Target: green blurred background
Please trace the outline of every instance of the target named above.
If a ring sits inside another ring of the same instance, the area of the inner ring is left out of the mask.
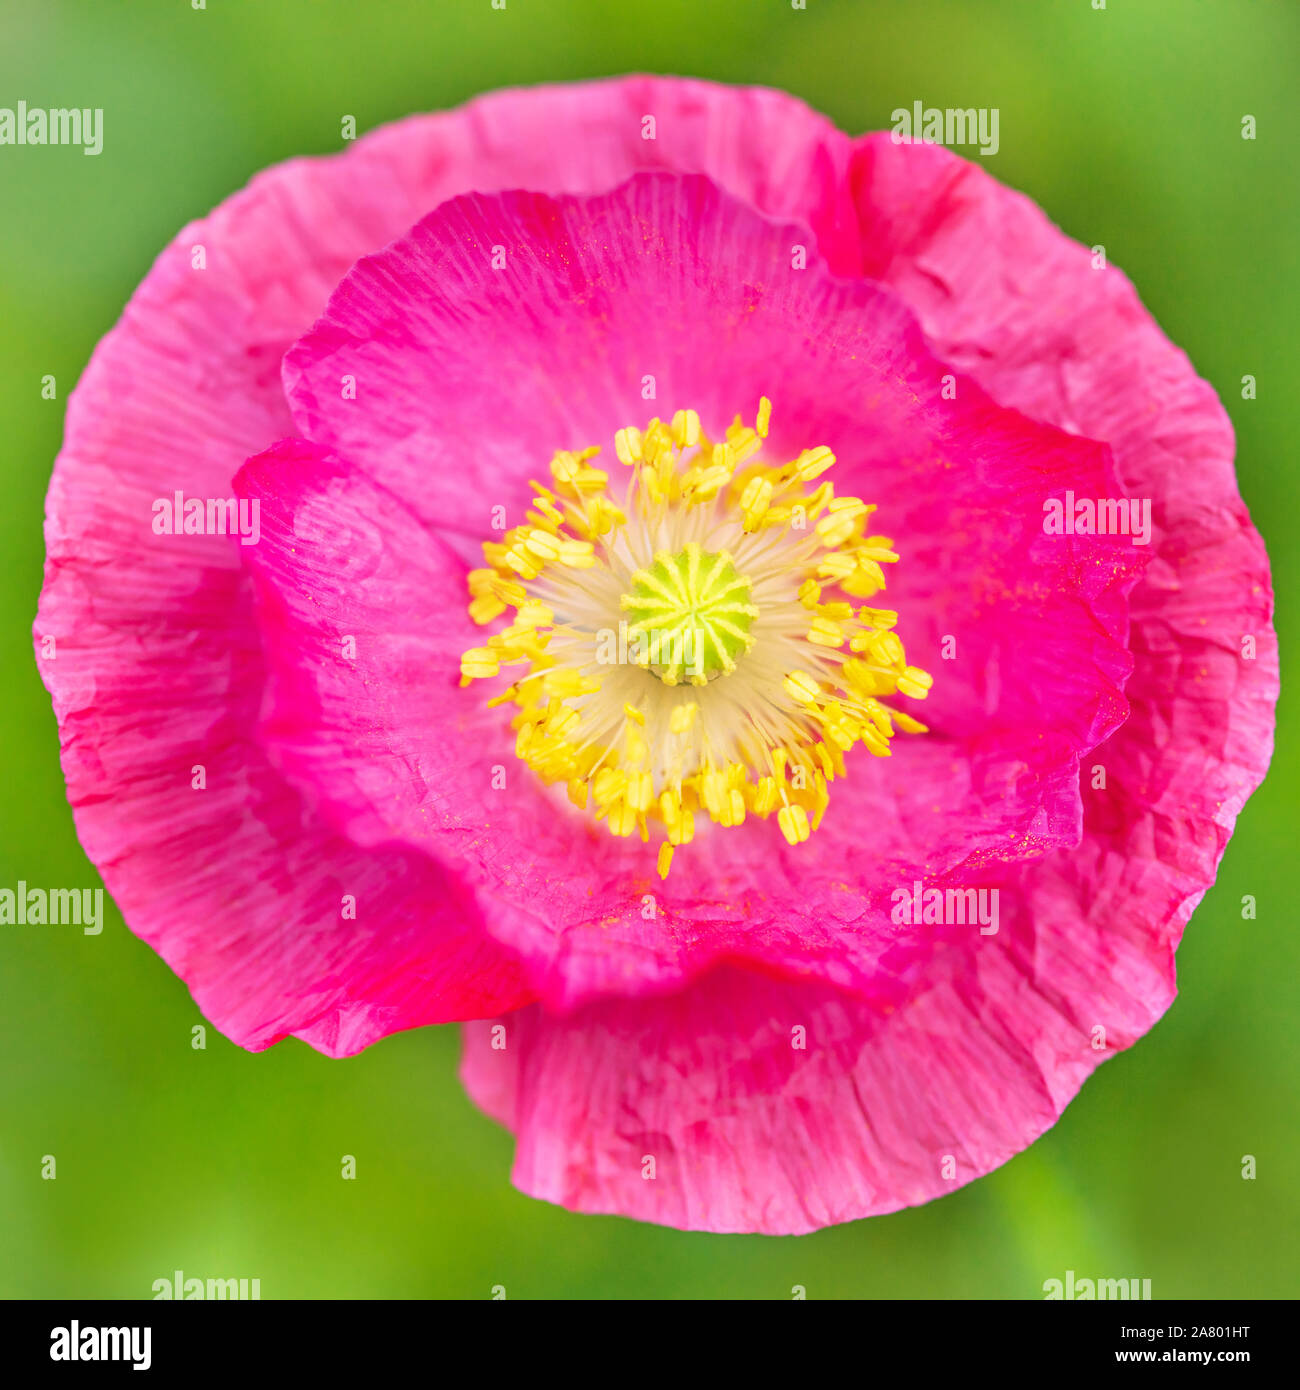
[[[41,578],[43,493],[60,443],[65,395],[158,251],[177,231],[275,160],[338,148],[340,114],[354,113],[360,130],[502,85],[647,70],[774,85],[797,93],[851,132],[888,125],[891,109],[913,103],[1001,108],[1001,151],[987,163],[1085,244],[1101,243],[1224,400],[1238,432],[1241,489],[1270,546],[1279,597],[1295,593],[1300,189],[1295,164],[1300,5],[1283,0],[1047,0],[867,3],[863,0],[710,0],[510,0],[504,13],[485,0],[212,0],[198,13],[187,0],[3,0],[0,4],[0,102],[104,107],[104,152],[0,148],[0,455],[4,470],[0,612],[4,746],[0,808],[0,883],[97,884],[76,840],[57,761],[56,727],[33,661],[30,629]],[[260,1278],[263,1297],[488,1297],[494,1284],[516,1297],[788,1297],[798,1283],[813,1297],[1040,1297],[1045,1278],[1148,1276],[1155,1296],[1296,1297],[1300,1218],[1294,730],[1284,730],[1270,779],[1249,805],[1179,956],[1181,997],[1146,1041],[1101,1068],[1050,1134],[994,1175],[926,1207],[797,1238],[716,1237],[571,1214],[522,1197],[508,1185],[511,1139],[469,1105],[455,1077],[459,1041],[450,1027],[395,1036],[348,1061],[329,1061],[295,1041],[249,1056],[209,1029],[207,1051],[189,1046],[197,1014],[184,986],[112,913],[98,939],[46,928],[0,927],[0,1295],[142,1297],[170,1271]],[[40,377],[57,376],[59,401],[40,400]],[[1240,920],[1242,894],[1257,895],[1258,921]],[[1241,401],[1242,374],[1258,376],[1258,400]],[[358,1156],[358,1179],[340,1180],[342,1154]],[[58,1156],[58,1180],[41,1181],[45,1153]],[[1258,118],[1256,141],[1240,139],[1242,115]],[[1245,1153],[1258,1160],[1256,1181],[1240,1177]]]

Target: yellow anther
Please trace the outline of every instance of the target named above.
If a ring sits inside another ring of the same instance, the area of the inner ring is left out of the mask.
[[[469,613],[472,620],[479,625],[484,625],[492,621],[506,611],[506,605],[493,595],[487,594],[474,597],[469,606]]]
[[[608,482],[608,474],[600,469],[583,467],[574,482],[580,490],[587,492],[596,492],[603,491]]]
[[[562,739],[572,732],[578,723],[580,718],[578,710],[565,706],[549,717],[546,722],[548,734],[553,738]]]
[[[771,776],[765,776],[759,779],[753,798],[753,810],[760,816],[767,816],[776,806],[779,794],[776,779]]]
[[[865,538],[863,543],[858,547],[856,552],[860,557],[880,563],[890,563],[897,562],[900,558],[898,554],[893,548],[893,541],[886,537],[872,536]]]
[[[651,772],[644,770],[629,774],[627,791],[625,795],[629,805],[641,813],[648,811],[654,803],[653,777]]]
[[[738,465],[744,462],[760,450],[763,442],[757,432],[743,424],[738,414],[726,431],[726,440]]]
[[[530,512],[529,517],[536,524],[546,523],[548,529],[555,530],[564,523],[564,513],[547,497],[538,496],[533,499],[537,509],[536,513]]]
[[[729,466],[715,464],[695,472],[689,477],[689,485],[683,488],[693,503],[699,504],[713,499],[721,488],[729,481],[732,471]]]
[[[817,567],[817,573],[821,578],[839,581],[848,578],[857,567],[857,561],[853,552],[843,551],[833,551],[822,558]]]
[[[540,574],[542,566],[535,557],[529,554],[521,544],[510,547],[504,557],[504,563],[527,581],[533,579]]]
[[[615,437],[615,451],[618,458],[623,464],[631,466],[642,459],[643,438],[640,430],[633,427],[617,430]]]
[[[807,841],[811,833],[805,809],[801,805],[789,804],[782,807],[778,814],[778,824],[785,838],[792,846]]]
[[[817,645],[832,648],[837,648],[845,644],[846,634],[841,623],[824,617],[819,616],[814,618],[807,634],[809,641]]]
[[[856,658],[850,658],[841,665],[841,673],[845,681],[852,690],[859,695],[865,697],[892,693],[895,688],[896,676],[891,672],[882,670]]]
[[[933,684],[933,676],[919,668],[908,666],[898,682],[898,689],[902,694],[917,698],[925,698]]]
[[[527,591],[523,585],[517,581],[498,574],[491,586],[491,592],[506,605],[517,607],[526,601],[528,596]]]
[[[879,665],[892,667],[905,665],[903,644],[893,631],[883,630],[863,634],[858,639],[862,645],[856,649],[864,651]]]
[[[842,710],[832,708],[827,710],[823,718],[823,725],[827,736],[835,746],[844,751],[851,749],[862,731],[862,726],[856,721],[845,715]]]
[[[834,549],[844,544],[855,532],[859,523],[868,515],[868,508],[860,499],[851,497],[831,499],[828,513],[816,523],[816,533],[827,549]]]
[[[858,617],[860,622],[874,628],[885,630],[890,630],[897,624],[898,618],[897,612],[866,607],[858,609]]]
[[[876,756],[890,756],[889,737],[870,725],[864,725],[859,733],[863,744]]]
[[[570,451],[557,451],[552,460],[550,467],[551,472],[556,481],[563,484],[570,484],[577,475],[581,466],[575,456]]]
[[[598,806],[605,807],[621,797],[626,786],[626,775],[614,767],[607,765],[599,770],[592,784],[592,792]]]
[[[786,691],[798,703],[807,705],[815,703],[821,696],[821,688],[815,679],[806,672],[796,671],[787,675],[783,683]]]
[[[553,620],[553,611],[544,603],[534,599],[527,599],[518,605],[514,625],[522,629],[532,629],[551,624]]]
[[[701,425],[699,414],[693,410],[679,410],[674,414],[671,424],[671,432],[673,440],[679,447],[692,447],[700,443]]]
[[[769,506],[773,492],[773,484],[764,476],[755,476],[749,480],[743,491],[740,504],[744,515],[745,529],[754,530]]]
[[[565,540],[560,543],[557,556],[560,563],[572,568],[592,568],[595,564],[594,548],[591,542],[583,540]]]
[[[487,648],[474,648],[465,652],[461,659],[461,676],[471,679],[481,679],[498,675],[500,667],[497,655]]]
[[[674,851],[672,844],[666,841],[660,845],[657,857],[657,871],[660,878],[666,880],[671,867]]]
[[[801,453],[794,466],[795,477],[802,482],[810,481],[828,470],[836,461],[835,456],[830,449],[824,446],[806,450]]]
[[[756,432],[762,439],[767,437],[772,409],[772,402],[764,395],[760,400],[757,413],[756,424]]]

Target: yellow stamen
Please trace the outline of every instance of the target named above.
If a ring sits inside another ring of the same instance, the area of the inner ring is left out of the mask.
[[[817,445],[786,461],[765,459],[772,403],[763,397],[752,429],[737,416],[718,439],[709,438],[693,409],[616,431],[613,450],[626,485],[613,496],[609,473],[590,465],[600,449],[557,450],[550,464],[550,485],[535,483],[524,523],[484,546],[485,567],[469,572],[470,617],[485,626],[513,609],[513,621],[461,657],[462,684],[496,677],[507,664],[525,668],[490,704],[513,704],[516,753],[543,782],[563,785],[570,801],[623,839],[660,831],[656,872],[666,879],[677,847],[694,841],[697,811],[726,829],[775,814],[782,837],[794,847],[810,839],[830,804],[829,783],[847,773],[846,753],[860,746],[873,756],[889,756],[894,733],[924,733],[925,725],[881,701],[897,696],[926,698],[931,676],[907,662],[894,611],[854,605],[885,587],[884,567],[899,560],[892,540],[864,530],[876,507],[818,480],[836,463],[831,449]]]

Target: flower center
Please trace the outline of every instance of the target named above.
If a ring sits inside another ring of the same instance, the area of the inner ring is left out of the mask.
[[[657,870],[666,877],[676,848],[694,840],[698,814],[727,829],[773,815],[792,846],[807,840],[829,805],[829,784],[847,773],[845,754],[860,744],[871,755],[887,756],[894,732],[925,732],[925,725],[883,701],[894,696],[924,699],[932,677],[906,662],[894,612],[854,603],[884,589],[883,566],[899,560],[890,538],[865,533],[875,507],[818,479],[836,463],[829,448],[815,447],[782,464],[762,459],[772,404],[764,397],[753,429],[736,419],[719,440],[707,439],[694,410],[616,432],[615,456],[631,475],[617,500],[606,472],[590,465],[599,447],[554,455],[550,487],[536,482],[527,521],[484,547],[486,566],[469,573],[470,616],[484,626],[513,608],[511,624],[461,656],[462,686],[517,665],[521,673],[490,703],[515,705],[516,753],[545,784],[563,783],[570,799],[620,836],[662,834]]]
[[[754,646],[750,628],[759,611],[750,601],[751,582],[737,572],[727,551],[707,551],[691,541],[675,554],[659,551],[651,568],[636,571],[631,592],[620,597],[620,606],[627,615],[629,638],[634,636],[643,652],[636,660],[669,685],[676,685],[685,673],[692,684],[702,685],[718,676],[735,670],[736,658]]]

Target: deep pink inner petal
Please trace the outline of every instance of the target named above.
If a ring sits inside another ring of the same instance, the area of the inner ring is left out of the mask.
[[[676,983],[713,961],[741,957],[781,971],[816,974],[891,1004],[937,944],[934,930],[901,931],[889,912],[893,890],[920,877],[988,874],[1079,838],[1078,756],[1124,718],[1124,597],[1141,559],[1112,538],[1044,536],[1043,498],[1069,484],[1111,490],[1105,450],[1003,411],[933,358],[900,302],[868,283],[835,280],[814,257],[795,268],[788,254],[800,231],[761,219],[702,179],[642,175],[605,198],[555,200],[525,193],[455,200],[347,276],[322,319],[285,359],[295,416],[317,443],[397,495],[387,501],[359,477],[316,499],[311,469],[284,478],[271,455],[242,484],[261,496],[274,542],[249,557],[270,584],[305,596],[267,636],[277,671],[266,732],[279,767],[326,801],[349,834],[369,844],[397,838],[465,869],[492,903],[489,928],[523,954],[534,986],[555,1004]],[[491,509],[508,503],[517,518],[554,449],[603,440],[651,410],[691,405],[714,431],[765,390],[776,402],[775,447],[829,442],[841,460],[842,487],[883,493],[882,519],[917,573],[904,602],[941,687],[925,712],[936,733],[901,745],[886,765],[861,757],[812,842],[791,851],[773,823],[706,837],[662,887],[653,876],[655,846],[616,840],[538,786],[514,759],[504,716],[484,719],[481,694],[454,689],[458,652],[481,641],[445,571],[446,548],[424,537],[447,526],[491,538]],[[303,512],[318,506],[347,511],[333,523],[352,538],[341,551],[303,546]],[[358,625],[380,635],[356,667],[321,666],[319,650]],[[648,366],[654,365],[655,404],[641,399]],[[939,655],[947,633],[960,634],[953,661]],[[508,766],[508,796],[492,779]]]

